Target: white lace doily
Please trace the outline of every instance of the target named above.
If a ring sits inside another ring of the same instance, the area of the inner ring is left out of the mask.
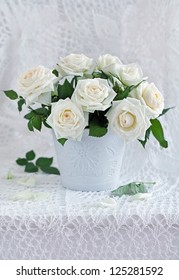
[[[1,0],[0,5],[0,86],[1,90],[15,87],[15,81],[18,75],[26,69],[39,64],[53,66],[60,56],[73,52],[81,52],[94,57],[107,52],[117,55],[126,63],[135,61],[139,62],[150,81],[154,81],[164,94],[167,108],[173,105],[177,107],[168,113],[162,120],[170,147],[166,150],[161,149],[153,139],[147,146],[145,151],[139,143],[128,144],[124,158],[121,173],[121,182],[125,183],[133,180],[152,181],[156,182],[155,186],[150,187],[151,197],[144,200],[133,200],[129,197],[125,196],[115,199],[117,203],[114,208],[100,206],[100,201],[109,196],[108,192],[92,193],[75,192],[64,189],[61,185],[59,176],[40,174],[35,175],[35,186],[23,186],[18,180],[32,176],[24,173],[22,168],[15,163],[16,158],[22,156],[29,150],[34,149],[38,156],[54,156],[53,142],[50,131],[45,128],[42,133],[34,133],[28,132],[23,115],[18,113],[15,103],[0,95],[0,243],[0,259],[179,259],[179,159],[178,130],[179,114],[177,106],[179,102],[179,62],[179,26],[178,22],[179,12],[179,1],[132,0],[122,1],[98,0],[94,1],[82,0],[70,1],[46,0],[33,1],[23,0]],[[34,195],[23,201],[19,195],[24,191],[29,192]],[[14,179],[7,180],[6,176],[9,171],[14,175]]]

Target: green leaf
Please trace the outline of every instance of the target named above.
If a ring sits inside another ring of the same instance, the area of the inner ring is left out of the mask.
[[[51,158],[43,157],[41,157],[36,160],[36,165],[41,168],[46,166],[50,166],[51,165],[53,161],[53,157]]]
[[[40,131],[42,127],[42,122],[44,123],[46,118],[47,118],[50,112],[49,111],[49,110],[43,107],[44,108],[40,108],[33,110],[24,116],[25,119],[29,120],[28,127],[30,131],[33,131],[34,129],[35,128]],[[46,123],[45,124],[47,127]]]
[[[55,69],[51,72],[57,77],[59,76],[59,75],[58,71]]]
[[[92,122],[93,122],[101,126],[107,127],[108,125],[108,120],[106,116],[106,114],[110,108],[109,108],[104,111],[96,111],[93,113],[89,113],[89,123]]]
[[[121,85],[119,85],[116,81],[113,87],[113,89],[117,94],[114,99],[114,101],[119,100],[121,100],[128,97],[129,93],[134,89],[138,87],[144,80],[142,80],[142,81],[137,84],[138,85],[125,86],[125,89],[122,88]]]
[[[128,86],[124,89],[123,89],[119,86],[117,82],[115,82],[115,86],[114,84],[113,89],[117,94],[114,99],[114,101],[119,100],[121,100],[127,98],[130,92],[133,88],[133,86]]]
[[[45,108],[40,108],[33,110],[33,114],[34,113],[37,115],[48,116],[48,110]]]
[[[22,111],[22,107],[25,103],[25,100],[22,98],[20,99],[19,99],[18,103],[17,101],[19,113],[20,112]]]
[[[93,78],[101,78],[101,72],[93,72],[92,76],[93,74]]]
[[[42,120],[40,116],[37,115],[35,116],[31,119],[33,127],[40,131],[41,131],[42,125]]]
[[[75,87],[76,87],[77,83],[79,78],[82,78],[79,76],[74,76],[71,81],[71,85]]]
[[[72,84],[66,79],[63,85],[60,85],[59,83],[58,88],[58,95],[59,99],[65,99],[69,97],[70,99],[72,95],[74,90]]]
[[[57,140],[61,145],[64,145],[65,143],[68,139],[64,138],[61,138]]]
[[[165,139],[163,129],[161,124],[159,120],[157,119],[152,119],[150,120],[152,125],[151,124],[151,128],[150,126],[153,135],[159,143],[163,148],[167,148],[168,147],[168,143]]]
[[[116,81],[115,81],[113,76],[111,74],[108,78],[109,82],[114,86]]]
[[[29,120],[32,119],[33,116],[34,118],[35,114],[32,110],[31,112],[25,115],[24,118]]]
[[[23,117],[26,119],[32,119],[32,118],[37,116],[40,117],[45,117],[49,115],[49,113],[48,109],[44,108],[39,108],[35,109],[30,112]]]
[[[163,109],[162,113],[157,117],[159,117],[163,116],[165,114],[170,110],[176,108],[174,107],[171,107]]]
[[[146,187],[144,183],[143,182],[139,183],[134,182],[121,186],[120,187],[116,189],[111,192],[112,194],[112,195],[121,197],[123,195],[134,195],[138,193],[146,193],[148,192]]]
[[[54,95],[53,97],[52,95],[52,103],[57,102],[59,100],[58,96]]]
[[[45,167],[41,167],[41,170],[46,173],[51,174],[59,175],[60,173],[58,169],[54,167],[48,166],[43,166]]]
[[[102,71],[98,71],[100,72],[93,72],[93,78],[99,78],[104,79],[108,79],[108,75],[107,75]]]
[[[12,100],[14,100],[18,98],[18,97],[17,93],[13,90],[6,90],[8,91],[4,91],[5,95]]]
[[[96,137],[100,137],[104,136],[107,132],[107,128],[105,127],[100,126],[92,122],[89,124],[89,135],[92,136]]]
[[[108,121],[106,116],[105,115],[107,110],[105,111],[95,111],[94,113],[90,113],[89,116],[89,135],[92,136],[96,137],[100,137],[104,136],[107,132]]]
[[[38,171],[38,167],[33,164],[35,163],[29,162],[31,163],[27,163],[25,168],[25,172],[31,173],[36,172]]]
[[[35,160],[35,156],[36,156],[34,151],[32,150],[26,153],[26,159],[29,161],[33,160],[34,158]]]
[[[121,100],[125,98],[127,98],[127,97],[129,93],[129,91],[127,87],[125,90],[124,90],[118,86],[118,89],[117,86],[114,86],[113,89],[117,94],[114,99],[114,101]]]
[[[18,158],[16,161],[17,164],[21,166],[25,166],[27,163],[27,159],[25,158]]]
[[[45,121],[47,120],[43,120],[44,127],[45,125],[47,128],[51,128],[51,126]]]
[[[32,126],[32,121],[30,119],[27,125],[29,127],[27,128],[31,131],[34,131],[33,124]]]
[[[143,140],[139,140],[139,141],[145,149],[145,146],[147,142],[149,139],[151,131],[151,130],[150,126],[146,131],[145,135],[145,139]]]

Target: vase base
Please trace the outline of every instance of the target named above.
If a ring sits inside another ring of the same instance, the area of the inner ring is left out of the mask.
[[[67,189],[75,191],[91,192],[102,191],[108,191],[116,189],[118,186],[119,188],[119,183],[113,182],[112,184],[111,182],[103,184],[90,184],[92,185],[86,184],[72,184],[74,183],[68,184],[66,181],[65,183],[62,179],[62,186]]]

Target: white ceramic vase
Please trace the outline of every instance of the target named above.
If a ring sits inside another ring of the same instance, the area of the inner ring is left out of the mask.
[[[86,129],[81,141],[67,140],[63,147],[54,137],[55,147],[57,155],[57,158],[61,176],[61,180],[64,187],[72,190],[85,191],[103,191],[117,188],[119,186],[120,172],[125,146],[124,141],[117,135],[113,133],[109,132],[103,137],[93,137],[88,135],[88,131]]]

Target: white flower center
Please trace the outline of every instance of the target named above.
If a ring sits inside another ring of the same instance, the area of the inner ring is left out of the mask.
[[[119,124],[122,128],[126,128],[127,129],[133,127],[135,124],[135,116],[129,112],[125,112],[121,113],[118,117],[118,120]]]
[[[128,67],[127,72],[129,75],[134,75],[136,71],[137,70],[133,68],[129,68]]]
[[[90,93],[90,95],[94,96],[98,94],[102,91],[102,87],[99,85],[88,85],[87,88],[88,93]]]
[[[75,115],[74,114],[71,110],[66,109],[60,114],[59,115],[58,121],[61,125],[61,123],[67,123],[65,124],[69,123],[67,124],[73,124],[74,122]]]
[[[137,68],[135,67],[128,67],[126,70],[126,74],[130,77],[134,77],[139,75],[139,72]]]
[[[24,77],[24,79],[28,79],[32,77],[34,73],[31,71],[30,71],[26,73]]]

